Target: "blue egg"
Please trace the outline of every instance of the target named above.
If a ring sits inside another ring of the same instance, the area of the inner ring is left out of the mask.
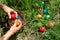
[[[43,13],[48,13],[48,10],[47,9],[43,9]]]
[[[17,19],[21,19],[21,17],[19,15],[15,18]]]

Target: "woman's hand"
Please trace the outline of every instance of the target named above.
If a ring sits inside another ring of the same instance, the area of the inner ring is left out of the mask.
[[[17,12],[14,10],[5,5],[3,5],[3,9],[8,15],[10,20],[11,18],[11,14],[10,16],[11,11],[15,13],[17,18]]]
[[[22,26],[22,22],[19,20],[18,20],[20,24],[19,25],[18,27],[16,21],[17,23],[16,19],[15,22],[13,26],[11,26],[10,30],[14,33],[18,31]]]
[[[11,18],[10,11],[11,13],[11,11],[15,13],[17,17],[17,12],[9,7],[0,2],[0,8],[2,8],[8,15],[10,20]]]
[[[8,40],[14,34],[22,28],[22,21],[18,20],[20,22],[20,25],[19,26],[16,26],[17,25],[16,20],[13,26],[12,25],[9,31],[7,31],[7,33],[3,37],[4,37],[3,40]],[[10,14],[11,11],[13,11],[16,14],[16,18],[18,14],[17,13],[16,11],[10,8],[8,6],[4,5],[1,3],[0,5],[1,7],[8,15],[10,20],[11,19],[11,15]],[[1,5],[2,4],[2,5]],[[17,19],[16,19],[17,20]]]
[[[15,23],[13,26],[12,25],[9,31],[2,37],[4,37],[3,40],[7,40],[13,35],[17,32],[22,28],[22,23],[19,19],[18,22],[19,20],[20,24],[19,26],[16,26],[16,20]]]

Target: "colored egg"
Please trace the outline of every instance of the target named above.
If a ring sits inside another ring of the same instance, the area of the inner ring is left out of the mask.
[[[42,10],[42,8],[40,8],[39,7],[38,12],[41,12]]]
[[[13,12],[9,13],[11,14],[11,19],[16,19],[16,14]]]
[[[40,27],[39,31],[41,32],[45,32],[46,30],[46,28],[42,26],[43,27]]]
[[[54,26],[54,22],[50,21],[49,24],[49,26],[53,27]]]
[[[42,17],[43,16],[39,14],[37,15],[38,19],[41,19]]]
[[[47,9],[43,9],[43,13],[46,14],[48,13],[48,10]]]
[[[40,4],[43,5],[45,4],[43,0]]]
[[[16,20],[16,26],[18,27],[20,24],[20,20]]]
[[[49,19],[50,17],[50,15],[45,15],[45,19]]]

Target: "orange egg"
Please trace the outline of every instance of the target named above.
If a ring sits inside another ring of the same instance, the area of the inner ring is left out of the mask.
[[[49,26],[53,27],[54,26],[54,22],[50,21],[49,24]]]
[[[41,12],[42,10],[42,8],[40,8],[39,7],[38,12]]]
[[[38,14],[37,16],[40,20],[42,17],[42,15]]]
[[[16,26],[18,27],[20,24],[20,20],[16,20]]]

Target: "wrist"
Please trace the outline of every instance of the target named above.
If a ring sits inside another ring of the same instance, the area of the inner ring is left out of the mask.
[[[4,36],[3,34],[3,39],[6,40],[8,40],[12,35],[12,31],[10,29]]]
[[[2,36],[2,40],[9,40],[4,36]]]
[[[8,40],[8,35],[4,35],[3,38],[3,40]]]

